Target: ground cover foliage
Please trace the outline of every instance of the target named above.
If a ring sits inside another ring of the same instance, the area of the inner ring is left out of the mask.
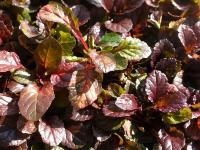
[[[200,143],[200,24],[200,0],[82,0],[60,0],[55,1],[43,0],[0,0],[0,149],[7,150],[65,150],[69,149],[98,150],[116,150],[120,149],[135,150],[200,150]]]

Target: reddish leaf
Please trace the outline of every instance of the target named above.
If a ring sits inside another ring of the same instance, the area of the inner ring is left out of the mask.
[[[149,100],[152,102],[154,102],[159,98],[165,94],[166,94],[167,90],[167,84],[168,80],[166,76],[166,75],[161,72],[157,70],[155,70],[147,77],[146,81],[146,85],[145,83],[146,87],[145,90]]]
[[[65,130],[63,121],[58,118],[57,116],[54,116],[45,121],[40,120],[38,128],[38,130],[42,138],[43,142],[50,145],[51,146],[56,146],[60,144],[62,140],[65,136]]]
[[[101,91],[101,86],[102,78],[101,74],[100,74],[95,71],[94,72],[94,67],[90,64],[86,64],[82,70],[77,70],[73,72],[70,80],[68,88],[69,90],[69,98],[71,102],[75,109],[81,109],[86,107],[87,106],[92,104],[97,98]]]
[[[133,24],[131,20],[132,19],[125,18],[117,22],[113,22],[109,20],[110,21],[107,21],[104,23],[106,28],[114,32],[124,33],[129,32],[132,28]]]
[[[55,96],[54,95],[53,87],[50,83],[46,82],[42,87],[38,87],[35,82],[28,85],[28,86],[24,88],[20,94],[20,98],[18,103],[21,114],[28,120],[36,121],[40,119],[48,109],[50,106]]]
[[[196,36],[198,41],[197,42],[199,48],[200,46],[200,21],[196,22],[193,28],[193,30]]]
[[[70,81],[72,77],[72,73],[77,70],[83,69],[84,68],[83,64],[82,64],[78,62],[72,62],[68,63],[62,62],[61,63],[56,71],[52,74],[50,79],[52,84],[57,86],[60,87],[66,87],[68,86]]]
[[[165,96],[159,98],[155,103],[155,104],[154,108],[158,109],[163,112],[173,112],[177,111],[182,108],[187,106],[187,97],[181,93],[179,92],[173,92],[175,93],[171,93],[164,95]]]
[[[109,12],[113,12],[117,14],[122,14],[129,13],[135,10],[141,6],[143,4],[144,0],[139,0],[141,1],[135,0],[112,0],[108,1],[106,0],[102,0],[102,4],[105,10],[107,10]]]
[[[192,52],[192,50],[194,50],[197,44],[197,38],[195,34],[191,28],[188,26],[183,24],[179,26],[178,31],[178,33],[179,31],[178,36],[182,44],[185,48],[187,54]]]
[[[85,25],[83,24],[87,23],[90,18],[90,14],[87,8],[83,5],[73,5],[75,6],[71,7],[72,10],[74,15],[78,18],[79,24],[80,25]]]
[[[27,120],[23,117],[20,116],[17,122],[17,127],[19,131],[25,134],[30,134],[34,133],[37,129],[34,122],[32,121]]]
[[[136,100],[136,97],[132,94],[122,94],[121,96],[116,99],[115,104],[116,106],[123,110],[128,111],[135,110],[139,108],[138,104]]]
[[[41,20],[54,22],[58,23],[65,24],[73,34],[83,45],[85,49],[88,49],[88,47],[84,40],[83,40],[81,32],[79,30],[78,19],[74,16],[72,12],[68,7],[64,7],[60,4],[55,2],[52,2],[46,5],[41,8],[37,15]]]
[[[86,109],[77,110],[73,110],[72,114],[73,115],[69,118],[75,121],[79,121],[83,122],[84,121],[91,120],[94,116],[95,112],[94,109],[90,108],[84,108]]]
[[[100,53],[100,54],[95,51],[96,50],[91,50],[91,53],[90,51],[89,55],[96,67],[97,71],[99,71],[103,73],[107,73],[111,71],[115,71],[115,70],[117,66],[116,66],[117,64],[116,63],[115,56],[111,53]]]
[[[7,94],[0,93],[0,116],[13,115],[18,113],[18,108],[16,102],[17,101],[13,101],[13,98],[6,95]]]
[[[184,86],[183,83],[183,71],[181,71],[177,73],[173,81],[174,86],[175,85],[179,92],[180,92],[186,96],[188,99],[190,97],[190,93],[189,89]]]
[[[136,109],[129,111],[128,109],[127,111],[119,108],[119,107],[116,106],[114,101],[110,101],[110,102],[107,103],[109,104],[104,104],[103,107],[102,112],[103,110],[103,114],[106,116],[113,117],[125,117],[133,115],[135,112],[134,110]]]
[[[20,60],[17,54],[14,52],[0,51],[0,72],[5,72],[10,71],[14,69],[17,69],[23,66],[21,64],[20,61]]]
[[[182,150],[183,146],[184,148],[185,142],[184,134],[180,131],[175,128],[170,128],[172,129],[168,132],[164,131],[166,130],[160,129],[158,133],[158,138],[159,142],[161,145],[163,150]]]
[[[8,83],[7,87],[10,91],[14,93],[18,93],[22,91],[24,87],[25,86],[14,81],[12,81]]]

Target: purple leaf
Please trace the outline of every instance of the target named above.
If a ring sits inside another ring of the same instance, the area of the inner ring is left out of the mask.
[[[83,25],[88,22],[89,19],[90,21],[90,13],[87,8],[83,5],[75,5],[71,7],[72,10],[74,15],[78,18],[79,24],[80,26]]]
[[[191,28],[188,26],[183,24],[179,26],[178,31],[178,33],[179,31],[178,36],[182,44],[185,48],[187,54],[192,52],[192,50],[194,50],[197,44],[197,38],[195,34]]]
[[[175,128],[171,128],[169,132],[167,132],[163,129],[160,129],[158,132],[158,140],[161,145],[163,150],[182,150],[183,146],[184,148],[185,142],[184,134],[180,131]]]
[[[127,109],[127,111],[119,108],[119,107],[116,106],[114,101],[110,101],[108,104],[104,104],[103,106],[103,110],[102,108],[103,113],[105,116],[114,117],[127,117],[133,115],[135,112],[135,110],[128,111]]]
[[[133,94],[122,94],[121,96],[116,99],[115,104],[115,105],[121,109],[126,111],[130,111],[134,110],[139,109],[139,108],[136,98]]]
[[[157,70],[155,70],[147,77],[145,85],[146,85],[146,86],[145,90],[148,97],[148,100],[152,101],[150,102],[155,102],[157,99],[166,94],[167,90],[167,86],[168,86],[167,84],[168,80],[166,76],[166,75],[161,72]]]
[[[51,146],[56,146],[60,144],[62,140],[65,136],[65,130],[63,121],[61,120],[56,116],[52,116],[52,117],[45,121],[40,120],[38,128],[38,130],[44,143],[49,144]]]
[[[155,66],[156,63],[159,59],[164,58],[174,57],[175,53],[175,49],[173,45],[170,41],[166,39],[163,39],[161,40],[155,44],[154,49],[153,53],[152,51],[151,60],[151,65],[154,66]]]
[[[181,93],[179,92],[175,92],[173,93],[169,93],[165,95],[164,96],[159,98],[155,103],[154,108],[159,110],[163,112],[173,112],[177,111],[182,108],[187,106],[187,97]]]
[[[75,121],[79,121],[83,122],[84,121],[91,120],[94,116],[95,114],[94,109],[90,108],[84,108],[86,109],[77,110],[73,110],[72,114],[73,115],[69,118]]]
[[[66,87],[68,86],[72,76],[72,74],[75,70],[79,70],[84,68],[83,64],[76,62],[64,63],[66,62],[61,62],[61,63],[56,71],[56,72],[53,73],[50,78],[52,84],[55,86],[55,85],[59,87]]]
[[[124,33],[129,32],[132,28],[133,24],[131,20],[132,19],[125,18],[116,22],[113,22],[109,20],[104,23],[106,28],[114,32]]]

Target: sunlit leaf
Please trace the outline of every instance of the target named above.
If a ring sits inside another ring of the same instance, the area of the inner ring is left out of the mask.
[[[163,120],[165,123],[172,124],[177,124],[188,121],[189,120],[192,118],[192,112],[190,108],[182,108],[184,109],[180,109],[179,111],[172,113],[168,113],[163,116]]]
[[[59,43],[53,37],[49,36],[40,44],[38,46],[34,54],[35,58],[39,68],[45,69],[46,71],[51,72],[57,69],[58,66],[61,61],[62,55],[62,49]]]
[[[83,69],[74,71],[72,74],[69,84],[68,88],[69,90],[69,98],[74,108],[79,109],[85,108],[87,106],[92,104],[97,98],[100,93],[101,89],[101,85],[102,79],[101,74],[97,73],[99,72],[94,71],[94,67],[90,64],[86,64]]]
[[[96,67],[97,71],[104,72],[102,73],[107,73],[111,71],[115,71],[116,67],[116,61],[114,55],[111,53],[98,53],[94,50],[91,50],[90,54],[89,52],[89,55]]]
[[[177,128],[173,128],[168,132],[164,131],[166,130],[161,129],[159,130],[158,135],[158,140],[161,145],[163,149],[176,150],[182,150],[183,146],[184,148],[185,142],[184,135],[181,131],[176,129]]]
[[[117,22],[113,22],[109,20],[104,23],[106,28],[114,32],[122,33],[126,33],[130,31],[132,28],[133,24],[131,20],[131,19],[126,18],[124,19],[123,19]]]
[[[146,86],[145,91],[147,95],[149,100],[152,102],[156,101],[159,98],[165,94],[166,94],[167,90],[167,83],[168,79],[167,79],[166,75],[159,71],[156,70],[154,71],[147,77],[146,82]]]
[[[135,61],[139,61],[144,58],[148,58],[151,54],[151,48],[147,45],[148,44],[136,38],[128,37],[127,38],[121,41],[119,45],[120,46],[118,46],[111,51],[116,52],[120,55],[120,56],[126,58],[126,59]]]
[[[20,98],[18,103],[21,114],[28,120],[35,121],[39,120],[49,108],[55,96],[54,97],[53,86],[52,87],[51,83],[46,83],[41,87],[37,86],[37,84],[36,83],[32,83],[28,85],[24,88],[20,94]]]
[[[60,144],[62,140],[65,136],[65,130],[63,121],[61,120],[56,116],[53,116],[47,120],[44,121],[40,120],[38,128],[38,130],[44,143],[49,144],[51,146],[56,146]]]
[[[20,64],[20,60],[17,54],[14,52],[0,51],[0,72],[5,72],[10,71],[14,69],[14,70],[19,68],[22,67],[21,62]]]

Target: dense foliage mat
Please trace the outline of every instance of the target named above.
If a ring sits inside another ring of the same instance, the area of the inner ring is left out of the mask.
[[[65,150],[69,149],[98,150],[115,150],[119,149],[136,150],[200,150],[200,0],[59,0],[55,1],[43,0],[0,0],[0,150],[8,150]]]

